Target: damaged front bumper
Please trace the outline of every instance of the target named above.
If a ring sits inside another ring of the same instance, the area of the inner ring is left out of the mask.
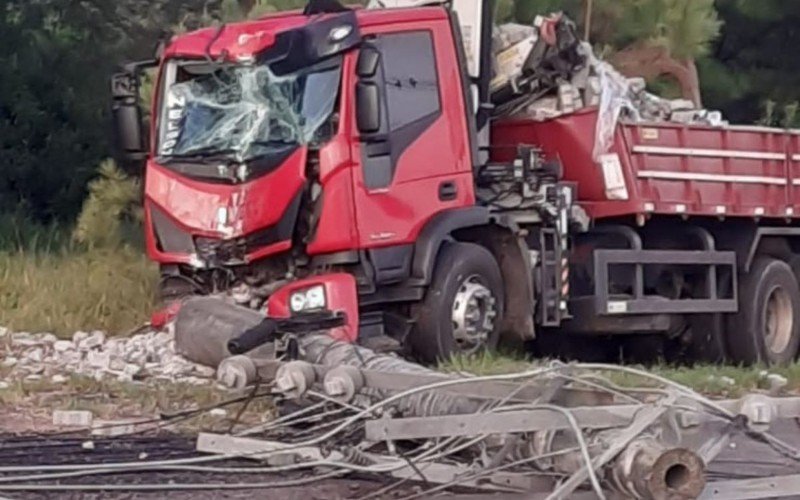
[[[326,333],[336,340],[353,344],[358,339],[359,325],[358,295],[355,278],[347,273],[333,273],[310,277],[290,283],[280,288],[267,299],[266,311],[260,312],[226,304],[224,300],[208,297],[191,299],[184,303],[177,302],[154,314],[151,323],[156,328],[162,328],[176,318],[176,336],[191,336],[201,329],[214,329],[221,335],[226,331],[224,343],[229,354],[242,354],[286,336],[296,336],[314,333]]]

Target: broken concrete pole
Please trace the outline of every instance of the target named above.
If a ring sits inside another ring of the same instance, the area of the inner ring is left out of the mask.
[[[227,348],[228,341],[240,335],[247,330],[259,324],[265,319],[265,315],[260,312],[247,308],[230,304],[219,298],[213,297],[199,297],[186,300],[177,316],[175,324],[175,343],[177,353],[195,363],[215,368],[226,358],[231,355]],[[253,357],[269,357],[272,351],[272,346],[264,346],[247,354]]]

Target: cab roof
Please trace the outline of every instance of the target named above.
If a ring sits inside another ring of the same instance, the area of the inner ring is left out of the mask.
[[[229,53],[240,45],[240,40],[266,34],[272,38],[279,33],[298,28],[330,16],[329,14],[307,16],[298,11],[288,11],[269,15],[255,20],[226,24],[219,28],[206,28],[174,37],[164,51],[164,58],[182,57],[189,58],[200,58],[209,55],[215,58],[222,56],[225,52]],[[447,11],[441,6],[388,9],[355,9],[358,26],[363,31],[375,27],[387,25],[397,25],[401,23],[447,19]]]

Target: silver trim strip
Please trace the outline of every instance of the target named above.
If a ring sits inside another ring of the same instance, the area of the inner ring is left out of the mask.
[[[718,150],[712,149],[680,148],[653,146],[635,146],[632,153],[657,155],[680,156],[707,157],[718,158],[752,159],[763,160],[786,160],[788,155],[781,153],[762,152],[750,151]]]
[[[785,178],[738,175],[711,174],[688,172],[676,172],[641,170],[637,175],[641,178],[682,181],[716,182],[729,183],[757,184],[776,185],[784,186],[788,184]],[[796,185],[800,185],[800,179],[796,179],[793,181]]]

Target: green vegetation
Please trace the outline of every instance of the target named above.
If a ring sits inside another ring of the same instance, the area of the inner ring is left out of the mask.
[[[152,419],[161,415],[178,415],[174,421],[164,420],[161,425],[171,424],[171,430],[184,431],[195,431],[199,429],[219,432],[228,431],[234,423],[247,426],[258,425],[275,413],[272,399],[261,397],[225,405],[223,404],[241,396],[249,396],[250,392],[237,393],[220,389],[213,384],[195,385],[180,383],[164,383],[154,380],[146,383],[138,382],[121,382],[114,380],[96,380],[90,377],[72,375],[63,383],[55,383],[47,379],[34,381],[14,380],[6,389],[0,389],[0,417],[9,417],[2,409],[13,409],[13,416],[24,429],[50,426],[52,410],[90,410],[96,420],[142,422],[147,422],[140,430],[156,428],[160,423]],[[198,409],[212,408],[222,404],[227,412],[227,416],[215,416],[204,413],[186,418],[180,416]],[[0,366],[0,380],[4,371]]]
[[[70,337],[77,330],[100,329],[121,334],[145,323],[153,309],[157,275],[156,266],[148,261],[138,240],[142,231],[136,221],[130,208],[138,196],[138,184],[118,171],[111,162],[102,167],[102,175],[90,184],[90,193],[75,230],[71,231],[54,223],[41,224],[19,214],[0,217],[0,324],[16,330],[47,331]]]
[[[708,395],[725,398],[733,398],[755,391],[766,391],[771,388],[767,375],[778,375],[785,378],[788,383],[782,390],[792,394],[800,394],[800,364],[783,367],[766,368],[760,367],[707,366],[683,367],[663,365],[639,368],[653,375],[660,376]],[[472,356],[457,356],[439,366],[440,370],[450,373],[466,373],[476,375],[494,375],[528,371],[545,366],[551,361],[545,360],[529,360],[518,354],[501,354],[483,353]],[[658,384],[629,374],[611,371],[600,374],[621,387],[654,387]]]
[[[153,291],[158,277],[155,266],[137,249],[124,247],[115,249],[66,249],[54,253],[18,251],[0,253],[0,324],[18,331],[50,332],[69,337],[76,331],[97,329],[122,334],[145,323],[155,307]]]

